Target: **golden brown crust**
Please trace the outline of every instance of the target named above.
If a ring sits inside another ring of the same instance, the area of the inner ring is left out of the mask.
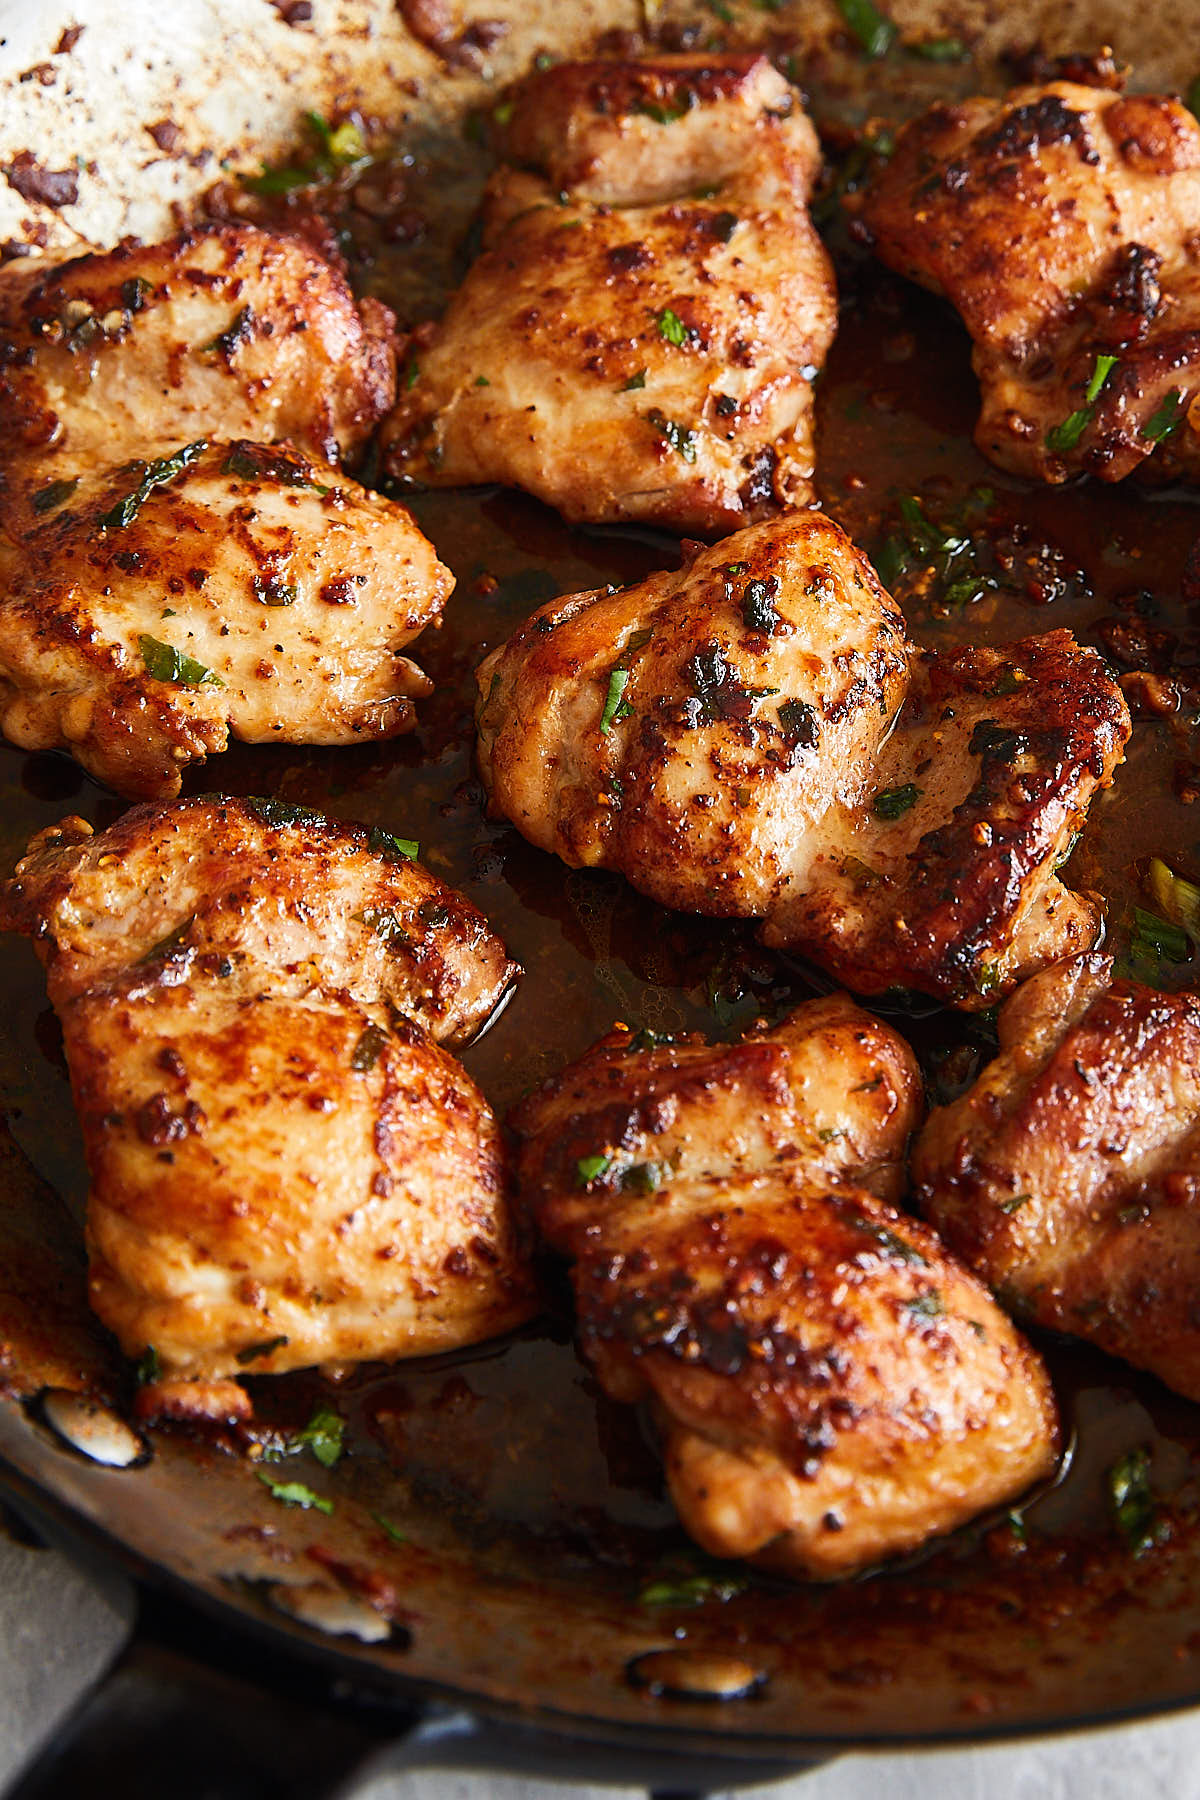
[[[626,1402],[649,1397],[661,1431],[671,1492],[687,1529],[714,1554],[746,1556],[789,1573],[838,1576],[902,1550],[1019,1491],[1052,1467],[1057,1433],[1046,1373],[978,1283],[946,1256],[934,1236],[877,1198],[900,1178],[905,1141],[918,1112],[919,1078],[907,1045],[840,995],[799,1008],[778,1028],[737,1045],[707,1046],[696,1037],[641,1049],[632,1034],[617,1031],[514,1110],[521,1201],[550,1245],[571,1258],[582,1345],[607,1391]]]
[[[1097,787],[1107,785],[1130,731],[1121,689],[1097,654],[1061,631],[1008,646],[919,656],[906,639],[902,617],[861,552],[824,516],[798,513],[738,533],[671,572],[621,590],[568,596],[539,610],[478,669],[478,756],[492,805],[535,843],[571,863],[613,867],[662,904],[721,916],[764,917],[767,943],[803,951],[861,993],[903,985],[965,1007],[986,1006],[1032,969],[1092,945],[1100,925],[1095,905],[1067,891],[1054,875]]]
[[[1054,483],[1082,470],[1112,482],[1135,471],[1194,479],[1200,456],[1189,404],[1200,386],[1200,288],[1194,275],[1197,219],[1200,214],[1200,125],[1176,98],[1106,92],[1064,80],[1008,94],[936,106],[900,132],[895,154],[859,202],[862,227],[886,263],[952,300],[976,342],[974,363],[983,388],[983,409],[975,437],[982,451],[1004,467]],[[1088,396],[1101,357],[1116,359],[1097,391]]]
[[[487,1103],[458,1063],[435,1040],[463,1042],[485,1022],[518,972],[475,908],[400,852],[394,840],[269,802],[202,799],[163,809],[138,808],[97,838],[77,819],[36,840],[0,900],[0,924],[34,935],[59,1017],[92,1181],[87,1224],[92,1305],[131,1355],[153,1346],[167,1379],[220,1377],[453,1348],[509,1328],[529,1316],[535,1302],[507,1220],[507,1179],[498,1129]]]
[[[1016,994],[1000,1013],[1001,1052],[964,1097],[931,1115],[914,1154],[913,1172],[922,1209],[949,1242],[1026,1318],[1081,1337],[1154,1372],[1189,1398],[1200,1398],[1200,1333],[1194,1309],[1200,1262],[1197,1204],[1200,1192],[1200,1001],[1191,994],[1164,994],[1131,981],[1111,984],[1111,962],[1094,956],[1049,969]]]
[[[788,85],[764,57],[559,65],[520,84],[506,138],[508,155],[526,167],[503,166],[490,183],[485,205],[483,249],[440,326],[423,329],[412,351],[410,378],[383,433],[391,473],[437,485],[499,480],[528,488],[575,520],[653,519],[673,529],[712,532],[813,500],[812,380],[831,343],[836,313],[831,266],[804,208],[819,161],[815,134]]]

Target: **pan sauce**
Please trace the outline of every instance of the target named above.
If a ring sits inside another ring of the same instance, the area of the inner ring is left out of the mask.
[[[326,1481],[307,1457],[284,1468],[334,1496],[354,1495],[409,1540],[367,1532],[368,1561],[342,1558],[334,1574],[400,1620],[410,1619],[422,1560],[436,1573],[468,1555],[498,1585],[539,1586],[558,1605],[581,1582],[599,1618],[732,1651],[743,1645],[825,1693],[831,1718],[894,1686],[912,1638],[937,1620],[976,1647],[959,1651],[962,1717],[1025,1711],[1045,1675],[1056,1631],[1071,1614],[1081,1635],[1106,1628],[1175,1557],[1187,1567],[1200,1488],[1200,1413],[1145,1378],[1077,1345],[1043,1342],[1077,1446],[1062,1485],[1030,1507],[1023,1532],[996,1520],[963,1532],[919,1565],[829,1596],[756,1580],[747,1593],[693,1610],[640,1605],[648,1585],[695,1569],[637,1418],[602,1397],[572,1351],[563,1292],[547,1325],[458,1358],[358,1371],[332,1387],[310,1374],[252,1383],[264,1435],[301,1426],[319,1397],[347,1413],[352,1454]],[[499,1110],[619,1019],[727,1035],[814,992],[811,975],[760,950],[749,927],[669,915],[605,872],[568,871],[484,815],[471,760],[472,667],[551,593],[635,579],[677,556],[672,540],[647,530],[573,529],[531,499],[498,489],[408,496],[417,520],[459,579],[443,628],[421,640],[420,658],[438,686],[411,738],[355,750],[235,749],[188,779],[185,790],[268,794],[418,838],[423,861],[486,912],[527,974],[506,1014],[464,1060]],[[934,519],[953,519],[981,486],[994,491],[981,516],[1016,568],[1045,544],[1028,591],[987,596],[942,619],[904,582],[897,587],[920,643],[999,641],[1064,625],[1111,652],[1200,668],[1200,641],[1181,588],[1200,513],[1189,496],[1088,484],[1046,493],[992,470],[970,445],[977,400],[965,332],[944,307],[883,272],[840,243],[841,329],[818,392],[818,481],[825,507],[870,551],[894,525],[898,499],[916,494]],[[1140,717],[1114,789],[1097,801],[1071,867],[1072,882],[1106,894],[1114,922],[1140,893],[1137,861],[1157,853],[1190,878],[1200,877],[1200,816],[1186,799],[1188,746],[1178,726]],[[0,1081],[12,1137],[32,1165],[80,1218],[85,1182],[57,1030],[31,950],[9,943],[2,970],[11,1029],[0,1055]],[[124,808],[63,758],[24,755],[0,749],[0,852],[10,867],[29,834],[75,810],[102,828]],[[1103,1472],[1124,1449],[1151,1445],[1155,1481],[1174,1518],[1174,1537],[1136,1564],[1108,1522]],[[332,1569],[320,1519],[273,1510],[246,1474],[243,1535],[269,1568],[274,1530]],[[932,1067],[955,1045],[960,1081],[981,1053],[977,1032],[955,1016],[895,1014]],[[30,1328],[9,1378],[18,1393],[62,1379],[63,1347]],[[103,1389],[129,1392],[83,1326],[69,1359]],[[374,264],[369,285],[395,301],[408,252],[401,242]],[[211,1465],[211,1449],[163,1437],[160,1457]],[[902,1690],[873,1706],[893,1731],[911,1727]],[[787,1729],[789,1715],[762,1710],[745,1729]],[[421,213],[421,187],[408,175],[401,203]],[[424,287],[430,264],[419,238],[410,252]],[[4,1233],[12,1265],[38,1259]],[[1116,1681],[1094,1691],[1097,1705],[1124,1697]],[[1165,977],[1185,984],[1194,972],[1182,965]],[[996,1620],[1020,1621],[1005,1640]]]

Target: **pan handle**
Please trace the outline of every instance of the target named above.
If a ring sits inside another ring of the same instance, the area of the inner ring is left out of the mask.
[[[372,1697],[297,1659],[287,1659],[197,1612],[153,1593],[144,1593],[133,1638],[8,1792],[7,1800],[77,1800],[80,1793],[118,1794],[128,1800],[314,1800],[349,1800],[370,1779],[419,1768],[477,1769],[553,1780],[637,1786],[661,1797],[702,1796],[800,1774],[814,1763],[689,1756],[646,1737],[615,1743],[480,1717],[468,1711]]]

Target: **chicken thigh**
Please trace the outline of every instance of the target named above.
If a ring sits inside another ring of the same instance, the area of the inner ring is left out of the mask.
[[[1010,999],[999,1014],[1000,1053],[965,1096],[932,1114],[914,1151],[913,1172],[921,1208],[954,1249],[1023,1317],[1090,1341],[1159,1377],[1187,1397],[1200,1401],[1200,1106],[1200,1001],[1192,994],[1165,994],[1136,982],[1113,981],[1111,960],[1093,954],[1044,971]]]
[[[812,384],[835,333],[836,305],[832,269],[804,205],[821,162],[817,139],[795,92],[762,55],[564,64],[533,74],[517,88],[502,146],[508,160],[488,185],[481,251],[441,325],[419,333],[396,410],[383,431],[392,474],[440,486],[496,480],[522,486],[577,520],[649,519],[675,529],[712,533],[813,498]]]
[[[152,1349],[164,1380],[216,1382],[220,1408],[237,1411],[245,1400],[224,1376],[447,1350],[516,1326],[534,1310],[532,1289],[509,1230],[505,1165],[497,1123],[481,1094],[446,1048],[475,1036],[519,973],[479,913],[410,858],[417,847],[269,801],[201,798],[160,809],[140,806],[98,837],[76,818],[39,836],[0,897],[0,925],[34,937],[60,1020],[91,1178],[87,1225],[92,1306],[131,1357]]]
[[[806,953],[861,993],[903,985],[963,1007],[985,1006],[1029,971],[1094,943],[1101,919],[1094,903],[1066,889],[1055,873],[1097,787],[1107,783],[1130,730],[1124,699],[1102,660],[1062,630],[1005,647],[920,654],[907,641],[902,617],[866,559],[830,520],[810,512],[752,526],[696,556],[681,572],[656,574],[629,588],[579,594],[542,607],[478,670],[479,763],[493,806],[536,844],[573,864],[612,867],[662,905],[714,915],[763,918],[766,942]]]
[[[1005,469],[1057,483],[1082,470],[1113,482],[1139,469],[1193,480],[1200,471],[1200,411],[1191,404],[1200,389],[1200,124],[1176,98],[1112,92],[1058,81],[996,97],[938,105],[899,132],[895,153],[865,193],[848,202],[860,210],[860,227],[888,266],[944,295],[958,308],[975,342],[974,363],[984,405],[975,438],[982,452]]]
[[[0,729],[23,749],[67,748],[96,776],[130,796],[172,798],[186,764],[225,747],[229,733],[249,741],[337,744],[390,736],[415,723],[412,701],[431,686],[402,650],[442,609],[454,583],[403,507],[369,493],[337,470],[340,450],[358,443],[392,395],[391,327],[368,309],[365,323],[340,277],[304,246],[251,227],[186,234],[168,243],[82,258],[37,278],[8,276],[0,286]]]
[[[520,1199],[551,1247],[571,1258],[581,1346],[607,1392],[626,1403],[648,1398],[658,1428],[672,1497],[687,1530],[712,1554],[743,1557],[790,1574],[835,1578],[897,1553],[1017,1495],[1053,1468],[1057,1439],[1054,1405],[1044,1368],[977,1281],[945,1254],[933,1235],[886,1203],[901,1186],[905,1143],[918,1114],[920,1078],[904,1040],[840,995],[801,1006],[776,1029],[728,1046],[690,1037],[647,1044],[621,1027],[515,1109]]]

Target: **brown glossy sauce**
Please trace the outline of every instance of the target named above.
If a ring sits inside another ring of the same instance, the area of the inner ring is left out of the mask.
[[[349,750],[236,748],[188,777],[186,792],[267,793],[419,839],[422,861],[486,912],[527,973],[510,1007],[464,1061],[501,1112],[529,1085],[583,1050],[614,1021],[731,1034],[802,999],[823,984],[756,946],[752,926],[671,915],[605,872],[570,871],[485,814],[472,759],[473,666],[550,594],[634,579],[676,558],[674,542],[648,530],[572,529],[537,501],[494,489],[405,496],[459,583],[440,630],[427,632],[415,652],[438,686],[411,737]],[[965,332],[947,309],[839,245],[843,324],[818,390],[819,483],[825,507],[870,551],[887,535],[901,496],[918,495],[930,517],[949,520],[984,486],[986,529],[1000,542],[1025,535],[1036,591],[987,595],[945,618],[899,583],[919,642],[997,642],[1067,625],[1086,641],[1111,646],[1105,620],[1139,620],[1171,638],[1159,661],[1200,663],[1198,626],[1180,592],[1185,560],[1200,527],[1195,498],[1087,482],[1047,492],[994,471],[970,444],[977,402]],[[643,1582],[687,1552],[637,1415],[607,1402],[573,1353],[561,1285],[550,1324],[458,1358],[359,1370],[330,1391],[312,1374],[252,1383],[264,1426],[302,1424],[316,1394],[329,1391],[351,1420],[352,1465],[390,1462],[372,1477],[380,1502],[416,1538],[434,1515],[493,1565],[568,1582],[583,1571],[612,1570],[617,1601],[632,1608]],[[724,1608],[724,1640],[778,1641],[803,1629],[830,1633],[849,1689],[884,1679],[869,1647],[873,1633],[918,1614],[939,1582],[964,1605],[996,1583],[1028,1610],[1031,1626],[1082,1581],[1107,1582],[1118,1597],[1136,1583],[1106,1518],[1103,1472],[1118,1453],[1141,1442],[1154,1446],[1156,1482],[1189,1518],[1200,1413],[1153,1382],[1076,1345],[1046,1344],[1068,1427],[1078,1432],[1073,1470],[1030,1509],[1025,1550],[1006,1529],[970,1528],[915,1571],[857,1584],[831,1602],[764,1584]],[[1200,876],[1200,813],[1176,791],[1187,747],[1177,726],[1140,717],[1114,789],[1096,802],[1068,878],[1108,896],[1115,926],[1139,892],[1138,860],[1157,853],[1187,875]],[[0,1049],[3,1106],[18,1148],[78,1216],[86,1184],[59,1041],[31,948],[9,939],[1,968],[9,1028]],[[413,212],[409,237],[357,224],[372,242],[359,279],[400,306],[437,288],[449,266],[444,242],[417,228],[449,168],[460,185],[452,217],[479,186],[480,156],[456,151],[397,177],[395,205]],[[76,810],[102,828],[124,809],[64,758],[0,749],[0,859],[9,868],[33,832]],[[895,1013],[926,1056],[965,1041],[964,1079],[983,1052],[976,1028],[927,1008],[918,1019]],[[1180,964],[1163,979],[1187,983],[1195,971]]]

